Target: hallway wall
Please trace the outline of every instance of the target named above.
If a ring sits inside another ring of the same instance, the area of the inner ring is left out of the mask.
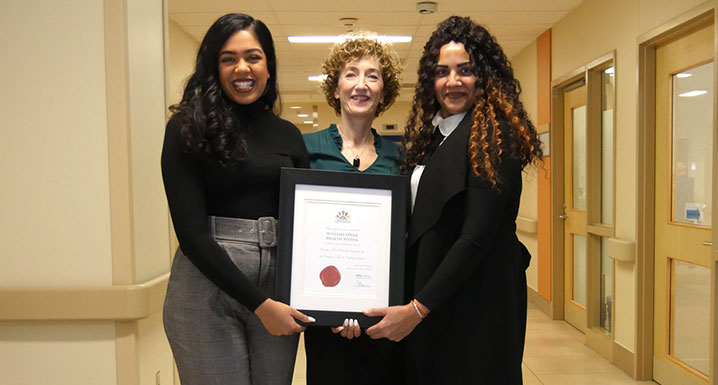
[[[521,89],[521,100],[525,109],[534,125],[537,126],[538,93],[537,88],[537,46],[535,41],[510,59],[514,70],[515,77],[520,81]],[[523,173],[523,187],[518,216],[535,221],[538,217],[537,202],[537,167],[544,167],[540,164],[536,166],[528,166]],[[519,240],[527,247],[532,257],[530,264],[526,272],[528,286],[538,293],[538,242],[536,233],[528,233],[518,231]]]
[[[615,50],[616,56],[616,153],[616,238],[636,242],[637,164],[636,154],[637,144],[636,112],[637,108],[637,42],[640,35],[705,2],[696,0],[678,2],[666,0],[588,0],[552,27],[552,79],[558,79],[595,59]],[[636,327],[636,276],[635,263],[616,262],[615,271],[615,341],[630,351],[635,351]],[[523,85],[530,68],[536,68],[535,60],[513,60],[516,72]],[[522,58],[530,47],[516,57]]]
[[[155,384],[158,372],[166,385],[173,382],[171,355],[163,331],[156,293],[163,293],[162,276],[169,271],[170,243],[167,208],[159,170],[159,161],[164,125],[164,1],[123,0],[51,1],[30,0],[21,2],[5,2],[0,13],[2,84],[0,111],[0,174],[4,176],[0,191],[0,253],[3,262],[0,277],[0,365],[3,384]],[[57,307],[57,303],[66,304],[77,312]],[[154,282],[149,289],[142,284],[150,280]]]
[[[0,95],[0,155],[0,175],[4,175],[0,188],[0,251],[3,266],[0,270],[0,286],[79,285],[112,285],[107,113],[105,79],[103,1],[33,1],[6,3],[0,15],[0,44],[3,91]],[[86,322],[0,322],[0,370],[4,383],[65,384],[101,383],[110,385],[115,383],[115,331],[113,322],[92,321]]]

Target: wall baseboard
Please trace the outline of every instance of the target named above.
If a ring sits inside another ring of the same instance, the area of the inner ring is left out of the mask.
[[[635,353],[630,351],[621,345],[614,341],[613,346],[613,365],[619,368],[626,373],[632,378],[636,379],[635,370]]]
[[[552,319],[552,311],[551,302],[539,295],[537,291],[530,287],[527,287],[527,294],[529,303],[537,308],[551,319]]]

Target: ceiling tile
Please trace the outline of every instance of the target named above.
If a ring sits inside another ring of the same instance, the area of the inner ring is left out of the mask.
[[[465,15],[486,26],[502,46],[508,57],[514,56],[531,43],[543,32],[564,17],[585,0],[444,0],[438,1],[438,12],[421,16],[416,10],[416,1],[402,0],[302,0],[168,0],[169,17],[200,42],[210,25],[223,14],[234,12],[244,12],[265,22],[274,36],[279,66],[280,90],[292,100],[307,100],[323,102],[323,98],[317,90],[318,84],[307,80],[307,76],[321,73],[321,63],[329,53],[332,44],[292,44],[287,41],[288,35],[329,35],[346,33],[346,29],[338,19],[345,17],[356,17],[355,30],[367,30],[381,34],[411,35],[414,39],[411,43],[395,44],[396,49],[402,59],[404,70],[402,82],[410,86],[401,93],[412,93],[419,61],[424,45],[439,23],[452,15]]]
[[[216,11],[225,13],[236,12],[241,12],[250,14],[254,11],[264,11],[272,9],[268,0],[254,0],[250,1],[242,0],[205,0],[201,1],[193,0],[168,0],[168,9],[169,13],[182,12],[199,12]]]

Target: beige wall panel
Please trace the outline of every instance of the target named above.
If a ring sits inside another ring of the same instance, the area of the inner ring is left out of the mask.
[[[170,105],[181,102],[182,95],[186,82],[193,71],[197,52],[200,44],[194,38],[179,27],[179,25],[170,19],[168,27],[169,29],[169,75],[168,94],[169,98],[168,103]]]
[[[394,135],[403,136],[407,119],[408,117],[411,106],[411,102],[400,101],[396,101],[390,108],[375,119],[372,126],[382,135]],[[396,126],[396,130],[392,131],[384,131],[382,126],[386,124],[393,124]],[[413,97],[413,91],[411,91],[411,97]]]
[[[638,33],[639,35],[649,31],[667,22],[677,16],[696,7],[701,4],[711,2],[704,0],[683,0],[679,1],[671,0],[638,0],[639,14],[638,22],[639,26]]]
[[[536,234],[529,234],[518,232],[517,234],[520,241],[524,244],[531,254],[531,259],[530,264],[526,271],[527,286],[537,292],[538,292],[538,242]]]
[[[0,362],[1,384],[41,384],[64,385],[93,384],[112,385],[116,384],[115,349],[115,330],[113,322],[87,322],[69,323],[38,322],[34,323],[0,323]]]
[[[637,21],[639,12],[637,0],[590,0],[584,3],[553,27],[553,71],[552,78],[556,79],[574,70],[611,51],[616,50],[616,82],[617,86],[616,133],[616,164],[621,166],[616,168],[616,237],[634,242],[636,231],[636,202],[637,178],[635,149],[637,145],[636,141],[637,65],[636,39],[638,35]],[[635,344],[635,264],[630,264],[625,266],[616,266],[616,315],[615,340],[633,352]]]
[[[169,270],[169,254],[168,213],[160,169],[160,156],[165,126],[163,16],[162,1],[129,0],[127,4],[128,20],[128,42],[130,115],[132,154],[132,190],[135,251],[136,282],[145,282]]]
[[[161,384],[167,385],[173,383],[173,361],[171,351],[164,330],[162,320],[162,312],[158,311],[149,317],[138,322],[139,339],[140,375],[140,385],[156,385],[157,376],[159,376]]]
[[[511,64],[514,70],[514,75],[519,81],[522,89],[521,98],[524,108],[528,113],[530,118],[535,125],[536,123],[538,99],[537,90],[537,46],[535,41],[511,58]]]
[[[627,66],[628,72],[635,72],[635,66],[631,67],[632,62],[624,62],[620,60],[622,55],[635,56],[637,31],[636,21],[638,17],[637,0],[587,0],[568,15],[552,27],[552,78],[556,79],[597,58],[615,49],[619,49],[617,63],[622,68]],[[626,87],[635,88],[634,82]],[[632,52],[623,52],[624,49]]]
[[[630,351],[635,353],[636,317],[636,284],[635,263],[615,262],[615,282],[614,306],[615,316],[614,328],[615,341]]]
[[[521,98],[524,107],[533,123],[536,124],[538,99],[537,86],[537,47],[535,41],[511,59],[515,77],[519,80],[522,89]],[[537,220],[537,172],[535,167],[528,166],[523,173],[523,187],[520,206],[518,215],[525,218]],[[531,262],[526,272],[528,286],[538,292],[538,243],[536,234],[530,234],[519,232],[518,235],[520,240],[527,248],[532,256]]]
[[[112,283],[110,233],[104,48],[103,1],[28,1],[5,2],[0,13],[0,68],[0,84],[0,174],[3,180],[0,186],[0,253],[2,257],[0,285],[102,285]]]

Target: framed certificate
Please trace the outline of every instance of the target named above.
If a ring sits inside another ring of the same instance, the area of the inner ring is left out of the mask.
[[[403,303],[404,257],[408,180],[402,176],[316,170],[283,168],[281,172],[276,290],[278,299],[315,318],[317,326],[338,326],[347,318],[358,319],[360,326],[365,327],[375,324],[380,318],[366,317],[361,313],[363,309],[395,305]]]

